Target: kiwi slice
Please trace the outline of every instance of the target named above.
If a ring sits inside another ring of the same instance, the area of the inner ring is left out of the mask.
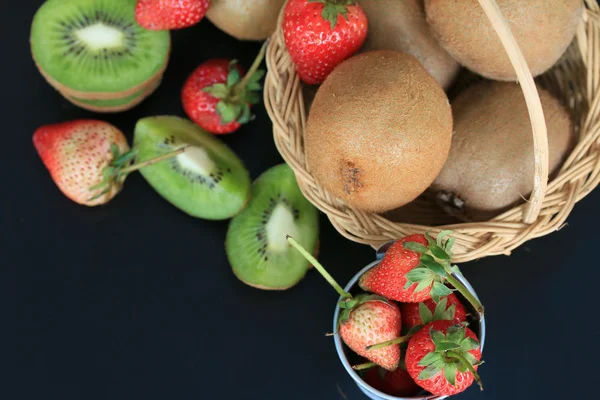
[[[249,285],[263,290],[284,290],[293,286],[300,281],[311,266],[305,258],[288,244],[286,235],[293,236],[306,250],[315,254],[318,238],[318,213],[316,208],[306,200],[299,188],[294,173],[285,163],[274,167],[262,174],[252,185],[250,201],[246,208],[231,221],[226,237],[226,252],[234,273],[240,280]]]
[[[213,220],[220,220],[232,217],[242,209],[247,201],[250,190],[250,180],[248,172],[236,154],[219,140],[190,121],[174,116],[158,116],[141,119],[135,127],[134,146],[137,150],[137,161],[142,162],[172,152],[182,147],[190,145],[185,152],[173,158],[142,168],[140,172],[152,187],[167,200],[183,211],[195,217]]]
[[[38,66],[48,78],[72,90],[83,92],[98,92],[111,93],[125,91],[143,84],[164,69],[168,58],[170,47],[169,31],[148,31],[139,26],[135,19],[135,10],[136,0],[48,0],[39,9],[34,18],[31,30],[31,47],[33,56]]]

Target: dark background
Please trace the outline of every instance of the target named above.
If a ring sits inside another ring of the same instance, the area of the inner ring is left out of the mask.
[[[117,115],[98,116],[73,107],[41,79],[28,52],[29,23],[42,0],[3,1],[0,31],[4,51],[0,65],[2,81],[2,155],[0,159],[0,366],[0,398],[5,399],[327,399],[364,399],[340,364],[331,339],[323,335],[330,331],[336,294],[314,270],[296,287],[284,293],[263,292],[243,285],[232,275],[223,249],[227,222],[208,222],[187,217],[158,196],[139,175],[131,175],[123,192],[105,207],[90,209],[74,204],[58,191],[33,149],[30,138],[39,125],[86,117],[104,118],[124,131],[130,139],[136,119],[157,114],[183,115],[178,94],[189,72],[210,57],[236,57],[248,68],[260,45],[241,43],[216,30],[207,20],[195,27],[173,33],[173,56],[162,87],[150,98],[132,111]],[[486,390],[481,393],[474,387],[456,398],[469,399],[596,398],[600,331],[594,312],[600,271],[597,254],[600,191],[596,192],[577,205],[565,229],[522,246],[512,256],[488,258],[461,266],[487,307],[488,333],[481,372]],[[282,162],[273,143],[270,122],[262,105],[255,108],[257,119],[234,134],[223,138],[244,160],[254,178],[269,167]],[[351,243],[338,235],[323,215],[320,259],[343,284],[375,256],[369,247]]]

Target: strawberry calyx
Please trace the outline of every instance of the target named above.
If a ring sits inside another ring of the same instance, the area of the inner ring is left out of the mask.
[[[373,301],[378,301],[390,305],[392,305],[389,300],[381,296],[372,294],[363,293],[356,296],[356,297],[344,299],[338,303],[339,307],[343,310],[340,315],[338,321],[338,331],[340,325],[344,323],[350,319],[350,315],[353,310],[362,304]]]
[[[466,373],[468,370],[483,390],[482,381],[475,368],[483,363],[483,361],[478,360],[469,352],[479,348],[480,344],[477,340],[466,336],[466,323],[451,325],[446,331],[446,333],[430,328],[430,337],[435,346],[434,350],[427,354],[419,361],[418,365],[424,368],[418,376],[418,380],[425,380],[433,378],[442,372],[447,382],[452,386],[456,386],[456,376],[457,372]]]
[[[454,238],[449,237],[452,231],[443,231],[438,234],[436,240],[425,232],[425,236],[428,242],[427,246],[417,242],[406,242],[402,244],[406,249],[416,252],[420,254],[420,262],[418,266],[410,271],[405,275],[407,282],[404,288],[408,290],[412,285],[417,284],[414,292],[419,292],[423,290],[429,289],[432,300],[437,304],[441,298],[449,295],[454,290],[458,291],[474,308],[482,316],[485,310],[480,302],[455,276],[462,274],[456,265],[451,265],[452,251],[451,252],[454,242]],[[446,283],[450,284],[454,289],[449,288]]]
[[[418,303],[421,324],[415,326],[410,329],[407,335],[413,334],[417,332],[423,328],[423,326],[435,321],[442,320],[454,320],[456,312],[456,304],[452,304],[447,308],[448,297],[444,297],[437,303],[433,313],[431,311],[424,302]]]
[[[110,147],[112,160],[108,166],[103,169],[102,174],[102,181],[99,183],[90,187],[89,190],[94,191],[101,190],[101,192],[87,201],[93,201],[109,193],[115,188],[119,189],[122,188],[124,180],[129,173],[136,171],[142,168],[174,157],[182,153],[190,146],[186,145],[174,151],[132,165],[131,162],[137,157],[137,150],[133,149],[125,153],[121,153],[117,145],[113,143]]]
[[[356,1],[352,0],[308,0],[309,3],[318,2],[324,5],[322,12],[322,17],[325,21],[329,21],[331,30],[334,30],[337,24],[338,18],[341,14],[347,21],[349,16],[347,16],[348,10],[347,6],[356,4]]]
[[[228,75],[225,83],[217,83],[203,89],[203,91],[220,100],[216,106],[217,113],[221,118],[221,124],[227,124],[235,121],[240,124],[244,124],[256,118],[251,112],[250,105],[257,104],[260,100],[260,95],[262,88],[260,81],[267,71],[258,69],[264,58],[268,39],[263,45],[259,53],[247,74],[242,78],[240,72],[236,67],[238,60],[233,60],[229,63],[228,70]]]

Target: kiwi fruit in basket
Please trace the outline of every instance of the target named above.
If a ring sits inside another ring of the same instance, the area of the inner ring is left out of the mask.
[[[423,0],[361,0],[360,3],[368,17],[369,23],[369,33],[361,51],[382,50],[397,50],[406,52],[417,58],[444,89],[450,87],[460,68],[459,64],[441,47],[431,32],[426,20]]]
[[[487,220],[517,204],[529,195],[533,189],[534,169],[534,152],[532,130],[528,110],[520,87],[517,83],[485,81],[474,84],[461,93],[452,103],[454,119],[454,133],[451,150],[446,165],[431,187],[439,204],[448,212],[464,220],[479,221]],[[549,157],[549,170],[551,175],[556,172],[571,149],[574,137],[574,127],[568,112],[548,91],[538,87],[548,133]]]
[[[211,5],[206,14],[207,18],[217,27],[228,34],[240,40],[251,40],[258,41],[266,39],[275,31],[279,14],[282,7],[286,0],[212,0]]]
[[[136,0],[104,0],[100,1],[78,0],[47,0],[36,13],[33,20],[30,39],[32,55],[38,68],[47,81],[75,104],[100,111],[107,109],[131,106],[137,104],[157,87],[168,60],[170,48],[170,37],[167,31],[148,31],[138,25],[134,17]]]
[[[312,254],[316,251],[318,238],[318,213],[315,207],[306,200],[299,189],[294,172],[285,163],[267,170],[252,184],[251,199],[245,209],[231,221],[226,240],[226,252],[234,273],[239,279],[248,285],[265,290],[284,290],[295,285],[303,278],[310,266],[309,262],[298,252],[289,245],[286,239],[287,234],[293,237]]]
[[[414,57],[406,53],[396,51],[380,50],[357,55],[343,62],[332,72],[318,90],[310,109],[305,136],[305,150],[308,168],[317,182],[332,195],[347,204],[366,211],[381,212],[395,209],[413,200],[429,187],[444,165],[450,148],[452,132],[452,115],[448,98],[437,82]]]
[[[135,127],[134,146],[137,150],[137,159],[141,162],[172,152],[182,147],[189,146],[184,152],[173,158],[144,167],[139,171],[153,188],[168,201],[191,216],[212,220],[221,220],[230,218],[238,213],[246,204],[250,191],[250,180],[248,172],[236,154],[218,139],[188,120],[173,116],[159,116],[140,119]]]
[[[507,54],[498,36],[477,0],[425,0],[426,16],[432,30],[444,48],[462,65],[486,78],[507,81],[516,81],[517,77]],[[581,21],[584,8],[583,0],[495,0],[505,17],[534,77],[546,71],[557,62],[574,38],[578,26]]]

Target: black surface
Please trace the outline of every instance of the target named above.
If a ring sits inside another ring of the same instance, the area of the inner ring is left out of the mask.
[[[3,1],[0,30],[3,46],[2,71],[2,135],[0,263],[0,366],[0,399],[328,399],[364,399],[339,362],[329,333],[336,294],[314,270],[300,285],[284,293],[261,292],[243,285],[232,275],[222,246],[228,222],[210,222],[188,218],[157,195],[138,174],[130,177],[123,192],[106,207],[90,209],[75,205],[59,193],[31,146],[31,134],[41,125],[94,115],[71,106],[41,79],[28,53],[29,23],[41,0]],[[576,207],[564,230],[526,244],[509,257],[493,257],[462,266],[487,308],[488,334],[484,356],[487,362],[480,370],[486,387],[482,393],[473,387],[457,399],[525,399],[596,398],[599,348],[592,343],[600,338],[594,311],[600,270],[596,256],[599,194],[597,190]],[[158,114],[183,115],[178,93],[187,75],[201,62],[215,56],[236,57],[247,67],[260,46],[234,41],[205,21],[199,26],[173,34],[173,56],[162,87],[149,100],[130,112],[102,117],[127,132],[129,139],[137,118]],[[225,139],[248,165],[253,178],[281,160],[273,144],[270,123],[263,106],[257,106],[257,120]],[[343,284],[374,257],[372,249],[342,239],[323,216],[320,259]]]

